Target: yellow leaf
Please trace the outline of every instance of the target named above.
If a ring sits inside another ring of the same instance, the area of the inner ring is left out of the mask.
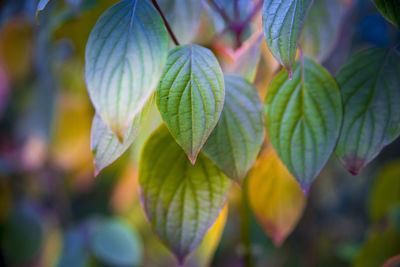
[[[271,146],[268,146],[257,161],[248,178],[247,194],[249,199],[250,205],[257,219],[267,234],[273,241],[276,246],[280,246],[286,238],[293,230],[302,215],[306,202],[306,197],[303,193],[300,187],[295,180],[282,163]]]

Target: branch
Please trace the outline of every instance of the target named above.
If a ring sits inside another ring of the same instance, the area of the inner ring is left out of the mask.
[[[245,19],[243,22],[243,25],[246,26],[247,26],[258,13],[261,9],[263,5],[264,1],[265,0],[259,0],[255,5],[250,13]]]
[[[152,0],[152,2],[154,6],[157,10],[161,16],[168,31],[172,39],[175,44],[175,45],[179,46],[180,44],[177,39],[170,26],[156,0]]]

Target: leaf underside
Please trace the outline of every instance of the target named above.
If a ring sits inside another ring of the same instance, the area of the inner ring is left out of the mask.
[[[336,153],[340,160],[351,173],[356,174],[372,160],[377,156],[384,147],[394,141],[400,133],[400,53],[393,48],[383,48],[368,50],[355,55],[339,72],[336,78],[340,86],[343,100],[344,110],[344,120],[340,138],[336,149]]]
[[[269,49],[274,56],[288,72],[290,77],[292,72],[295,60],[297,49],[298,41],[308,10],[312,4],[312,0],[272,0],[268,1],[264,1],[263,12],[262,11],[264,33]]]
[[[154,91],[166,62],[168,45],[168,35],[160,15],[147,0],[125,0],[108,9],[100,18],[92,30],[86,48],[86,61],[85,76],[89,94],[97,113],[111,130],[121,139],[137,114],[139,114],[143,107]]]
[[[292,80],[289,79],[288,75],[285,71],[281,71],[272,82],[268,91],[265,102],[266,126],[269,137],[279,157],[303,188],[305,192],[323,167],[333,151],[338,137],[342,119],[342,108],[340,92],[335,81],[325,69],[308,58],[304,58],[304,67],[298,61],[295,66]]]
[[[208,158],[200,154],[195,165],[190,164],[181,148],[176,143],[166,127],[163,125],[155,131],[146,143],[142,152],[139,171],[139,181],[142,201],[145,212],[154,230],[160,238],[172,251],[177,257],[180,262],[199,244],[208,230],[213,224],[224,206],[231,182]]]
[[[157,90],[157,104],[162,117],[168,128],[178,144],[183,148],[192,163],[195,163],[198,154],[205,143],[208,137],[216,125],[222,112],[225,95],[225,90],[223,74],[217,60],[213,54],[209,49],[196,45],[185,45],[176,47],[170,51],[167,64]]]
[[[254,162],[256,158],[264,138],[263,105],[255,88],[245,79],[237,75],[225,75],[225,80],[226,94],[224,107],[219,122],[208,139],[202,151],[229,177],[237,181],[241,182]]]

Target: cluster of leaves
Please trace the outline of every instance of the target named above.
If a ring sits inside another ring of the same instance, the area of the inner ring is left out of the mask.
[[[251,196],[255,190],[268,191],[271,187],[265,181],[260,185],[256,172],[263,172],[265,177],[285,177],[278,186],[280,190],[292,190],[298,194],[298,189],[284,179],[294,177],[305,193],[334,152],[348,170],[355,175],[377,156],[384,147],[394,141],[400,135],[400,55],[397,43],[388,48],[380,48],[364,51],[351,58],[334,78],[320,63],[332,48],[335,35],[315,26],[328,21],[327,25],[339,25],[335,12],[340,9],[340,1],[284,0],[264,0],[262,18],[265,39],[271,52],[284,69],[277,74],[270,85],[263,105],[253,85],[254,72],[246,72],[245,76],[224,73],[211,49],[192,43],[193,33],[199,22],[199,12],[203,7],[203,1],[160,1],[161,9],[156,1],[140,0],[124,0],[107,10],[100,18],[93,29],[86,47],[86,81],[89,94],[96,111],[92,127],[92,149],[95,158],[96,174],[113,162],[127,150],[137,135],[141,120],[146,120],[147,109],[154,97],[164,123],[150,136],[143,149],[140,162],[139,181],[144,209],[155,231],[174,253],[180,262],[198,245],[217,218],[225,204],[232,180],[241,184],[253,166],[253,170],[247,180],[251,206],[259,207]],[[375,0],[375,4],[384,17],[399,27],[399,2],[393,1]],[[272,145],[259,157],[269,159],[254,165],[264,140],[264,121],[267,130],[268,140]],[[288,223],[280,233],[273,233],[275,244],[281,244],[294,225]],[[330,43],[325,37],[304,43],[317,31],[332,35]],[[305,205],[305,198],[295,204],[298,211],[290,221],[296,221]],[[306,17],[314,14],[322,22],[308,27]],[[170,49],[168,33],[184,44]],[[290,206],[295,201],[290,198],[282,200],[282,205]],[[38,10],[43,9],[48,1],[40,1]],[[263,222],[262,210],[253,209]],[[178,34],[174,37],[167,20]],[[299,42],[305,45],[298,49]]]

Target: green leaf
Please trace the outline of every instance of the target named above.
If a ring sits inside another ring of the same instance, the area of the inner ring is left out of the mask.
[[[396,0],[374,0],[374,2],[377,8],[382,15],[390,22],[399,28],[400,28],[400,1]]]
[[[131,226],[118,219],[101,219],[91,223],[89,237],[89,247],[91,251],[101,262],[115,266],[138,266],[141,261],[142,249],[140,241],[137,236],[137,234]]]
[[[394,141],[400,133],[400,53],[393,48],[380,48],[365,51],[358,54],[351,58],[339,72],[336,78],[340,86],[343,100],[344,110],[344,120],[340,138],[336,150],[336,152],[340,160],[351,173],[356,174],[379,154],[384,147]]]
[[[178,46],[170,51],[167,64],[157,91],[157,104],[163,119],[177,143],[181,146],[188,156],[193,165],[201,149],[220,118],[224,103],[225,91],[223,74],[217,60],[214,55],[209,49],[196,45]]]
[[[336,82],[324,68],[309,59],[305,58],[303,66],[298,61],[295,65],[293,79],[289,79],[288,75],[285,71],[281,71],[272,82],[268,91],[265,102],[266,125],[270,140],[282,161],[297,180],[306,192],[312,182],[321,170],[333,151],[338,138],[342,119],[342,108],[340,92]]]
[[[385,165],[376,178],[375,181],[370,201],[370,216],[373,221],[379,221],[389,214],[390,209],[400,204],[400,160],[398,160]]]
[[[263,12],[262,11],[264,33],[269,49],[274,56],[288,72],[290,77],[291,77],[296,55],[298,41],[308,10],[312,4],[312,0],[271,0],[269,1],[264,1]]]
[[[342,18],[344,4],[342,0],[314,0],[313,4],[305,21],[303,32],[300,37],[300,41],[303,53],[319,62],[321,62],[329,56],[335,46],[336,41],[338,37],[340,25]]]
[[[241,77],[236,75],[225,75],[225,83],[226,91],[225,104],[219,122],[208,139],[203,149],[204,153],[229,177],[238,181],[242,181],[249,169],[253,164],[259,151],[264,138],[263,107],[262,103],[256,90],[248,81]]]
[[[93,119],[91,133],[91,149],[93,153],[94,157],[95,171],[95,177],[103,169],[108,166],[120,157],[132,144],[138,135],[140,126],[142,122],[144,117],[148,114],[152,104],[154,102],[151,98],[138,116],[136,116],[128,129],[124,135],[123,142],[121,143],[111,130],[107,127],[98,115],[96,114]]]
[[[202,1],[196,0],[159,0],[158,2],[170,25],[177,38],[181,44],[186,44],[193,40],[196,35],[199,25],[203,7]]]
[[[176,143],[166,127],[163,125],[152,134],[146,143],[142,152],[139,170],[139,180],[142,203],[146,214],[154,230],[161,239],[174,253],[180,262],[195,248],[197,247],[210,227],[213,225],[225,203],[230,186],[230,180],[204,155],[200,154],[195,165],[190,164],[181,148]]]
[[[118,138],[122,140],[125,134],[136,115],[140,113],[143,107],[154,91],[166,62],[168,45],[168,35],[162,20],[160,16],[151,3],[145,0],[125,0],[108,9],[100,18],[91,32],[86,49],[86,66],[85,75],[89,94],[97,113]]]

